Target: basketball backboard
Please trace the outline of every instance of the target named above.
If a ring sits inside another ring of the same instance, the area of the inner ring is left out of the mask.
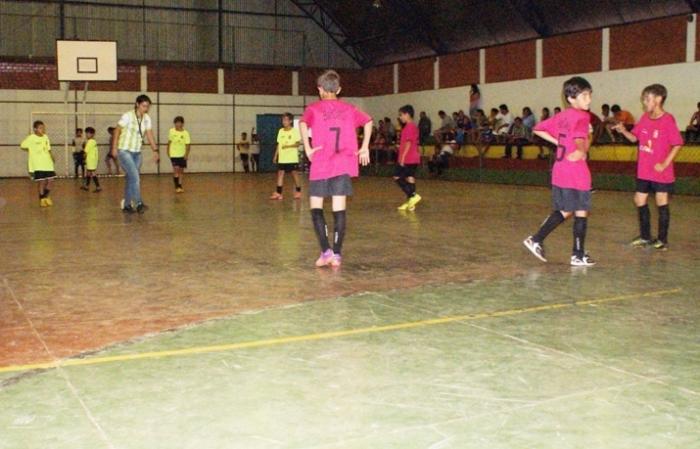
[[[57,40],[56,45],[58,76],[58,81],[117,81],[117,41],[93,41],[71,40]]]

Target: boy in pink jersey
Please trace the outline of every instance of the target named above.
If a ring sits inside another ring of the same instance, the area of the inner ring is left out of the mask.
[[[591,205],[591,176],[586,160],[589,144],[588,136],[590,121],[589,108],[591,101],[592,88],[589,82],[581,77],[574,77],[564,82],[563,93],[570,107],[535,126],[534,133],[543,139],[556,145],[556,156],[552,172],[553,211],[541,226],[537,233],[527,238],[523,243],[538,259],[547,262],[542,244],[545,238],[557,227],[574,214],[572,266],[591,266],[596,264],[585,251],[584,246],[587,228],[587,218]]]
[[[630,133],[623,125],[617,125],[615,129],[633,143],[638,142],[637,180],[634,201],[637,208],[641,235],[632,241],[632,247],[646,247],[650,245],[659,250],[668,250],[668,231],[670,223],[669,196],[673,191],[675,180],[673,162],[683,144],[683,140],[674,117],[663,109],[668,90],[662,85],[653,84],[643,89],[642,96],[645,112]],[[653,243],[651,239],[650,212],[647,202],[650,193],[654,193],[659,214],[658,237]]]
[[[416,170],[420,163],[420,155],[418,150],[419,130],[413,120],[414,116],[414,108],[410,105],[405,105],[399,109],[399,121],[404,124],[401,134],[397,162],[393,178],[400,188],[406,195],[407,201],[397,208],[402,211],[408,210],[414,211],[416,206],[422,199],[420,195],[416,193],[415,176]]]
[[[351,178],[359,175],[358,159],[363,166],[369,164],[369,144],[372,132],[372,120],[370,116],[348,103],[341,101],[337,97],[341,90],[340,78],[337,72],[330,70],[324,73],[318,78],[317,85],[321,100],[307,106],[300,121],[301,135],[307,157],[311,163],[309,179],[310,208],[314,227],[322,252],[316,263],[316,267],[331,266],[337,269],[341,264],[341,252],[346,226],[346,197],[353,194]],[[332,207],[334,218],[334,230],[333,249],[329,243],[326,223],[323,211],[323,202],[325,197],[332,197]],[[364,127],[362,147],[358,152],[357,127]],[[310,145],[309,128],[312,132],[314,147]]]

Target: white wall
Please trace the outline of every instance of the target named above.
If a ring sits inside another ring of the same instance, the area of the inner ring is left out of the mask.
[[[696,109],[696,103],[700,101],[700,84],[697,79],[700,69],[700,62],[649,67],[582,74],[594,86],[592,110],[598,114],[603,103],[618,104],[632,112],[638,118],[641,112],[640,94],[643,87],[653,83],[660,83],[665,85],[670,93],[665,108],[676,117],[680,127],[684,129],[692,114]],[[483,106],[485,111],[502,103],[506,103],[514,114],[520,115],[523,106],[530,106],[538,117],[542,107],[562,106],[561,89],[563,82],[572,75],[486,84],[480,85],[484,102]],[[399,107],[406,104],[412,104],[417,112],[425,110],[433,121],[433,125],[439,124],[438,110],[449,112],[468,109],[468,86],[463,87],[406,93],[364,98],[364,107],[377,120],[385,116],[395,118]]]
[[[193,154],[189,168],[193,172],[229,172],[242,169],[238,155],[234,153],[234,131],[237,139],[242,131],[249,134],[256,125],[257,114],[280,114],[286,112],[301,114],[305,104],[315,101],[316,97],[290,96],[243,95],[218,94],[147,93],[153,101],[150,112],[162,149],[160,171],[166,173],[172,171],[165,152],[168,132],[176,115],[183,115],[193,140],[192,150]],[[61,112],[86,111],[90,113],[108,113],[108,115],[88,115],[88,126],[95,127],[101,156],[98,172],[105,172],[103,158],[108,148],[108,135],[105,128],[115,125],[120,115],[130,109],[138,92],[89,92],[86,105],[82,105],[82,92],[68,91],[69,104],[64,103],[65,93],[60,91],[17,90],[0,90],[0,177],[14,176],[19,177],[27,175],[26,153],[19,150],[19,143],[31,130],[31,112]],[[57,161],[56,165],[58,174],[65,174],[66,164],[72,169],[72,156],[65,151],[65,135],[68,128],[69,141],[76,123],[72,115],[66,128],[64,116],[35,114],[34,118],[45,121]],[[155,173],[159,170],[152,159],[150,151],[146,148],[142,173]],[[362,105],[362,99],[348,99],[354,103]]]

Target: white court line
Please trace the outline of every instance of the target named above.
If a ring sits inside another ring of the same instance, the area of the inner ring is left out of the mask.
[[[107,445],[111,449],[116,449],[116,447],[111,441],[86,404],[80,396],[75,386],[70,379],[68,375],[62,367],[58,366],[57,370],[65,381],[70,391],[79,403],[88,419],[97,431],[101,438]],[[7,279],[3,277],[3,283],[5,288],[21,312],[37,339],[41,344],[49,357],[55,361],[59,360],[51,351],[43,338],[38,331],[26,312],[23,306],[16,296]]]

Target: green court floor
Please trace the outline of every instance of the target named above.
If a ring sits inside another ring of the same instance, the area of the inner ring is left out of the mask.
[[[676,197],[670,252],[633,251],[623,245],[636,226],[627,193],[596,193],[588,247],[601,263],[592,269],[573,269],[565,264],[571,244],[570,224],[562,227],[547,243],[552,264],[539,264],[518,243],[548,211],[548,192],[544,189],[424,182],[422,188],[425,203],[412,218],[394,214],[392,203],[401,199],[388,179],[361,179],[351,209],[353,227],[343,271],[318,273],[307,265],[315,256],[306,210],[260,202],[269,187],[267,178],[254,177],[230,182],[251,195],[231,209],[226,222],[262,222],[267,215],[297,230],[284,243],[288,256],[269,262],[268,270],[251,271],[249,265],[211,266],[211,272],[255,274],[256,296],[278,298],[275,303],[251,302],[239,310],[190,319],[168,329],[149,327],[97,348],[70,354],[55,328],[74,326],[77,339],[81,322],[57,321],[49,327],[50,310],[72,309],[70,294],[84,291],[64,284],[62,278],[26,286],[24,256],[18,256],[15,270],[4,255],[2,304],[20,304],[23,311],[0,314],[6,341],[20,341],[21,321],[30,322],[36,339],[45,342],[47,351],[66,355],[51,358],[17,350],[0,369],[0,449],[33,448],[208,448],[545,448],[693,448],[700,442],[700,308],[697,198]],[[166,179],[150,178],[145,185],[160,193],[153,207],[163,206],[156,223],[127,222],[116,231],[153,236],[170,222],[221,236],[219,224],[206,228],[206,203],[169,204]],[[160,285],[165,272],[150,273],[145,255],[128,281],[152,285],[152,299],[168,303]],[[115,263],[118,274],[128,272],[123,256],[113,252],[93,258],[101,269]],[[167,270],[195,271],[176,254],[160,253]],[[235,232],[221,242],[242,258],[255,247],[242,244]],[[93,205],[95,227],[111,227],[108,206]],[[114,308],[125,314],[110,321],[110,326],[129,328],[139,314]],[[76,226],[65,212],[58,212],[49,219],[64,232]],[[190,300],[190,307],[211,310],[211,304],[171,295],[173,310]],[[201,289],[200,296],[217,291],[235,298],[238,293],[223,283]],[[9,229],[17,229],[29,212],[22,217],[2,217]],[[45,242],[68,258],[67,245],[57,239]],[[203,176],[192,180],[204,189],[219,177]],[[115,280],[97,278],[92,282],[97,292]],[[194,258],[198,247],[185,242],[180,249]],[[313,284],[318,291],[311,296],[302,284]],[[361,288],[343,288],[343,283],[354,283]],[[51,305],[41,298],[51,291]],[[32,235],[17,231],[22,240]]]

